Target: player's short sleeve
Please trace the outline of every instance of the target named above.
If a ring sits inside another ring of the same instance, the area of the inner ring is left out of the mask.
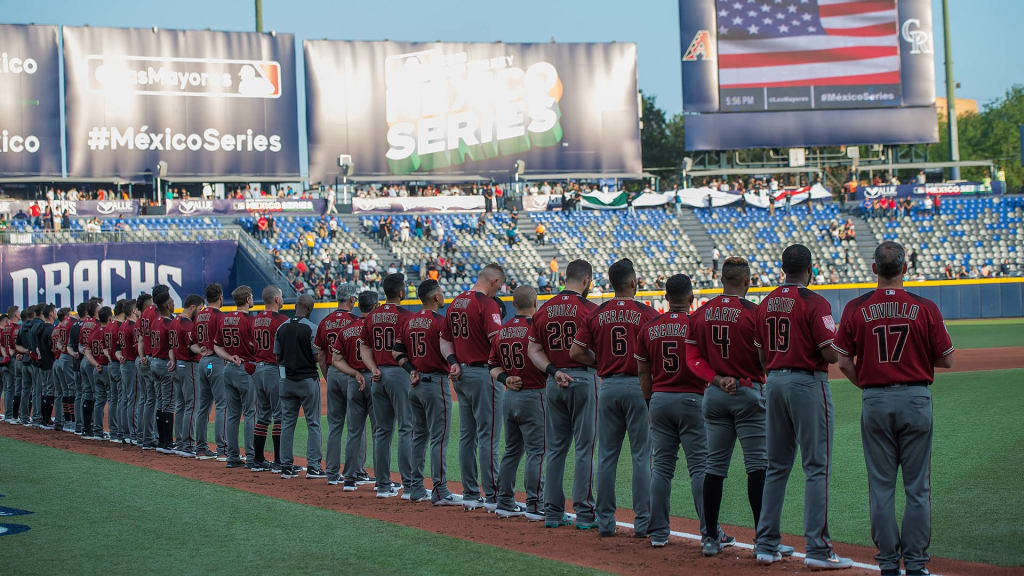
[[[329,316],[320,322],[315,331],[314,344],[318,349],[325,350],[330,349],[326,340],[326,324],[330,316]]]
[[[209,323],[209,330],[212,340],[215,345],[223,347],[224,346],[222,330],[221,331],[220,323],[215,321],[211,315],[211,319]]]
[[[929,314],[931,351],[934,358],[939,358],[947,356],[953,352],[954,348],[943,318],[937,306],[931,304]]]
[[[541,313],[539,310],[532,316],[527,333],[528,342],[543,342],[538,333],[537,335],[538,326],[542,326]]]
[[[440,323],[439,333],[441,338],[449,342],[454,342],[454,339],[451,333],[450,324],[449,320],[451,312],[451,308],[449,305],[449,310],[444,317]]]
[[[492,338],[501,328],[503,320],[498,304],[492,298],[482,298],[477,300],[481,305],[481,314],[484,328],[488,338]]]
[[[636,341],[636,349],[634,353],[635,359],[642,362],[649,362],[650,360],[648,331],[647,329],[648,323],[642,326]]]
[[[573,339],[573,343],[592,351],[593,341],[592,320],[597,313],[595,310],[585,321],[581,322]]]
[[[488,365],[491,367],[503,367],[500,356],[499,351],[499,339],[495,339],[491,343],[489,355],[488,360]]]
[[[684,339],[684,343],[694,345],[698,345],[697,336],[699,332],[702,320],[699,313],[701,309],[698,309],[695,313],[689,316],[688,324],[685,338]]]
[[[836,332],[836,327],[832,313],[830,304],[824,298],[819,297],[811,299],[810,314],[810,327],[815,345],[820,349],[832,344],[835,338]]]
[[[766,341],[767,337],[764,332],[766,329],[766,324],[764,314],[765,301],[763,301],[758,307],[754,315],[755,324],[753,332],[753,345],[760,350],[762,347],[762,341]]]
[[[362,324],[358,338],[369,346],[372,341],[370,332],[371,330],[370,324],[371,324],[369,317],[367,317]]]
[[[857,351],[856,336],[856,306],[854,302],[850,302],[845,308],[832,345],[840,355],[851,357],[855,355]]]

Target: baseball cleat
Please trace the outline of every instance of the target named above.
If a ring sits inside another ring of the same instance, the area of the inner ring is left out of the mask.
[[[283,464],[277,460],[271,462],[271,466],[270,471],[275,474],[280,474],[283,468]]]
[[[573,526],[573,521],[569,518],[567,514],[563,514],[559,520],[554,520],[546,519],[544,524],[545,528],[557,528],[565,526]]]
[[[615,532],[614,530],[610,531],[603,531],[599,530],[598,535],[602,538],[606,538],[613,537],[615,536]]]
[[[356,476],[355,482],[359,485],[363,485],[376,484],[376,478],[364,473],[361,473]]]
[[[463,507],[468,511],[472,511],[485,506],[485,502],[483,498],[479,497],[471,498],[465,498],[464,496],[462,503]]]
[[[906,576],[930,576],[930,572],[925,568],[920,569],[906,570]]]
[[[212,451],[207,448],[198,448],[195,453],[196,459],[201,460],[207,460],[216,458],[216,454]]]
[[[735,545],[736,539],[720,531],[718,542],[721,548],[731,547]]]
[[[399,492],[393,487],[389,488],[391,489],[379,490],[377,492],[376,497],[380,499],[392,498],[398,496]]]
[[[882,569],[880,572],[880,576],[901,576],[901,571],[898,568],[894,569]]]
[[[157,452],[163,454],[173,454],[174,452],[170,448],[163,446],[157,446],[156,449]]]
[[[484,507],[488,513],[495,513],[497,509],[497,503],[495,502],[486,502],[485,500]]]
[[[447,496],[433,501],[432,504],[435,506],[457,506],[462,505],[462,497],[454,494],[450,494]]]
[[[111,437],[107,439],[109,442],[117,444],[121,444],[122,443],[122,439],[113,437]]]
[[[667,538],[656,537],[652,537],[650,543],[653,548],[658,548],[665,547],[668,542]]]
[[[238,461],[227,461],[225,465],[226,468],[241,468],[245,467],[245,463],[244,463],[240,460],[236,460]]]
[[[578,530],[588,530],[597,529],[597,524],[593,521],[589,522],[583,521],[579,521],[578,518],[575,525]]]
[[[295,467],[291,466],[282,466],[281,477],[283,479],[289,479],[297,477],[299,472]]]
[[[421,502],[429,500],[431,496],[431,491],[426,489],[425,493],[425,497],[421,497],[413,498],[408,490],[405,490],[402,495],[402,500],[412,501],[417,502]]]
[[[824,559],[805,557],[804,562],[805,566],[815,570],[834,570],[850,568],[853,566],[853,561],[847,558],[839,557],[834,552]]]
[[[196,458],[195,452],[186,448],[176,451],[175,454],[181,457],[186,458]]]
[[[782,555],[777,552],[772,553],[757,553],[756,558],[756,564],[763,566],[768,566],[773,564],[782,560]]]
[[[391,488],[396,491],[400,491],[403,487],[401,484],[394,482],[391,483]],[[379,491],[379,487],[375,485],[374,487],[374,491]]]
[[[308,479],[320,479],[328,477],[320,468],[315,466],[307,467],[305,478]]]
[[[778,551],[783,557],[790,557],[794,555],[795,550],[792,546],[780,545],[779,544]]]
[[[496,508],[496,515],[501,518],[508,518],[519,517],[524,516],[526,511],[525,508],[518,505],[514,505],[512,509],[499,508],[501,507]]]
[[[338,474],[332,474],[328,476],[327,481],[329,485],[337,485],[343,483],[343,477]]]
[[[227,457],[225,454],[219,453],[216,456],[216,460],[220,462],[225,462],[227,461]]]
[[[270,470],[270,466],[268,462],[264,461],[259,461],[261,462],[256,462],[251,465],[247,465],[250,471],[255,472],[262,472]]]
[[[703,537],[702,542],[701,551],[703,556],[709,557],[718,555],[721,549],[720,541],[710,537]]]
[[[531,511],[527,510],[524,514],[524,516],[528,521],[533,522],[538,522],[544,520],[544,514],[536,511]]]
[[[348,492],[355,492],[358,488],[356,480],[349,480],[345,479],[343,487],[343,491]]]

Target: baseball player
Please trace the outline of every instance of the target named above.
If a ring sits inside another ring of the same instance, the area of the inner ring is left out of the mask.
[[[353,284],[347,283],[340,286],[337,291],[337,308],[320,321],[316,331],[315,344],[318,350],[318,363],[321,373],[325,375],[327,408],[328,432],[326,454],[326,469],[328,484],[335,485],[343,483],[344,479],[341,473],[341,447],[344,430],[348,400],[349,381],[354,375],[343,372],[334,363],[335,357],[344,355],[335,349],[343,330],[354,322],[357,317],[351,313],[360,290]]]
[[[81,373],[81,365],[84,360],[81,351],[80,332],[84,321],[87,317],[87,302],[80,302],[76,308],[76,315],[69,331],[67,349],[72,358],[70,373],[65,368],[65,378],[72,383],[72,389],[75,396],[72,409],[74,424],[73,433],[78,436],[82,436],[83,430],[83,403],[84,399],[83,384],[83,377]]]
[[[370,388],[367,384],[371,379],[371,375],[363,361],[360,349],[360,337],[366,317],[376,308],[378,301],[377,291],[365,291],[359,294],[357,302],[362,316],[358,316],[349,324],[342,329],[332,347],[332,361],[335,368],[350,377],[346,394],[347,402],[345,417],[348,435],[345,448],[345,464],[342,472],[344,479],[343,491],[356,491],[359,485],[376,484],[376,478],[369,476],[364,469],[366,450],[366,423],[369,418],[371,430],[376,430],[375,416],[372,409]]]
[[[279,398],[281,376],[274,350],[274,338],[278,329],[289,318],[280,312],[283,302],[283,293],[277,286],[266,286],[261,293],[265,309],[252,319],[252,334],[255,352],[256,368],[253,376],[256,399],[256,422],[254,428],[254,442],[255,460],[252,471],[264,471],[281,470],[280,449],[282,419]],[[271,433],[274,453],[273,464],[265,459],[265,446],[269,428]]]
[[[571,443],[575,443],[575,469],[572,496],[577,528],[583,530],[596,528],[593,482],[593,451],[596,432],[597,404],[597,379],[593,369],[572,359],[569,355],[573,339],[578,330],[597,306],[585,298],[592,283],[593,270],[591,264],[584,260],[575,260],[566,267],[565,289],[541,305],[532,321],[528,352],[532,363],[547,374],[545,395],[546,425],[545,435],[546,443],[544,497],[545,526],[551,528],[572,524],[565,512],[565,499],[563,481],[566,457]]]
[[[125,319],[117,335],[117,342],[115,356],[120,364],[122,391],[121,405],[125,436],[124,443],[138,445],[137,438],[137,412],[138,390],[137,367],[136,363],[138,356],[136,337],[136,322],[138,314],[137,300],[129,299],[124,303]]]
[[[223,291],[220,284],[212,283],[205,288],[206,307],[197,314],[193,323],[192,350],[200,356],[196,421],[195,426],[196,458],[202,460],[215,458],[219,461],[226,461],[227,447],[224,430],[225,418],[224,385],[223,374],[225,361],[215,352],[214,335],[219,333],[222,314],[220,308],[223,303]],[[210,450],[207,440],[210,409],[215,404],[214,431],[216,453]]]
[[[545,455],[545,404],[544,393],[546,374],[531,363],[528,357],[529,337],[532,331],[533,316],[537,308],[537,291],[529,286],[520,286],[512,293],[515,316],[503,325],[493,343],[488,362],[492,378],[506,388],[504,399],[505,452],[500,465],[497,509],[495,514],[504,518],[524,516],[530,521],[544,520],[542,467]],[[519,461],[525,453],[526,461],[524,475],[524,484],[527,496],[525,506],[516,503],[514,490]]]
[[[5,317],[7,321],[0,330],[0,352],[3,356],[4,363],[2,372],[4,393],[4,422],[11,423],[15,420],[19,407],[16,403],[20,404],[20,386],[15,387],[17,363],[13,345],[13,332],[17,327],[20,312],[16,306],[10,306]]]
[[[410,401],[413,431],[413,467],[407,493],[412,501],[419,501],[428,496],[435,506],[456,506],[461,504],[461,497],[452,494],[448,488],[446,460],[451,409],[451,399],[448,380],[448,366],[440,347],[440,334],[445,318],[439,313],[444,301],[443,292],[436,280],[425,280],[418,286],[417,295],[423,307],[419,312],[412,314],[400,328],[393,351],[396,360],[409,374],[409,380],[412,387]],[[428,443],[430,447],[432,490],[426,491],[423,483],[426,454]]]
[[[702,541],[702,555],[716,556],[723,545],[723,540],[706,535],[719,533],[719,516],[724,480],[727,475],[737,437],[741,446],[747,478],[748,500],[756,526],[760,515],[767,457],[765,441],[765,410],[763,393],[764,371],[754,344],[757,318],[757,306],[744,298],[750,286],[750,268],[746,260],[732,256],[723,263],[720,276],[724,293],[708,301],[691,316],[686,339],[686,362],[691,371],[709,385],[704,392],[702,409],[707,429],[708,456],[703,485],[703,508],[706,534]],[[779,545],[781,556],[791,556],[794,552],[792,547]]]
[[[158,409],[160,387],[151,370],[152,346],[151,328],[161,316],[156,303],[157,297],[165,292],[169,292],[169,288],[165,285],[158,285],[153,288],[152,299],[145,299],[145,306],[142,310],[138,324],[139,329],[137,338],[141,360],[139,374],[142,388],[145,398],[143,414],[140,426],[144,435],[143,450],[154,450],[158,445],[156,416]]]
[[[70,308],[61,308],[58,312],[57,325],[53,332],[53,342],[55,351],[58,355],[53,368],[53,375],[55,383],[55,403],[59,399],[61,403],[54,429],[73,433],[74,390],[74,374],[71,370],[72,357],[68,351],[68,341],[70,337],[70,330],[74,323],[74,319]]]
[[[8,343],[11,325],[8,315],[4,314],[0,316],[0,393],[3,397],[3,405],[4,413],[0,415],[0,421],[5,422],[9,416],[13,411],[13,394],[12,385],[7,384],[11,381],[11,362],[12,358],[8,350]]]
[[[41,393],[36,355],[33,348],[34,332],[41,323],[38,317],[38,307],[34,305],[27,308],[24,321],[15,341],[15,350],[22,355],[22,397],[21,422],[25,427],[41,423]]]
[[[637,340],[636,354],[641,388],[649,406],[652,466],[649,534],[652,547],[662,547],[667,544],[670,530],[669,521],[671,491],[680,445],[683,449],[690,478],[691,492],[703,537],[713,537],[706,529],[703,506],[703,488],[707,451],[705,423],[701,408],[706,384],[686,366],[685,345],[690,320],[687,314],[693,301],[692,285],[689,276],[677,273],[667,280],[665,286],[669,310],[644,325]]]
[[[824,298],[806,288],[812,279],[812,254],[804,245],[795,244],[786,248],[782,255],[782,268],[785,275],[785,282],[765,297],[759,305],[755,343],[767,372],[766,393],[766,436],[768,461],[761,513],[757,529],[756,556],[758,564],[769,565],[781,560],[783,554],[779,551],[781,514],[786,485],[798,445],[806,478],[804,524],[806,543],[805,566],[814,569],[838,569],[852,567],[852,561],[836,555],[831,544],[827,524],[828,494],[834,426],[834,411],[827,372],[828,364],[837,361],[837,353],[832,346],[835,328],[830,306]]]
[[[494,297],[505,282],[506,274],[500,265],[493,263],[482,268],[472,290],[459,294],[447,308],[446,319],[441,335],[441,350],[450,366],[449,373],[459,400],[460,420],[460,448],[459,453],[463,490],[463,506],[470,510],[483,507],[493,512],[497,507],[498,449],[501,433],[503,385],[491,378],[487,364],[492,343],[502,325],[502,313]],[[482,479],[479,483],[477,458]]]
[[[884,242],[875,249],[873,270],[877,276],[877,289],[849,302],[844,311],[833,347],[839,352],[839,369],[862,390],[861,432],[868,478],[871,536],[879,552],[875,557],[883,576],[899,576],[901,557],[908,576],[926,575],[931,531],[930,491],[930,463],[933,429],[933,411],[929,386],[934,381],[934,367],[952,368],[954,349],[938,308],[931,300],[903,291],[903,282],[907,271],[906,254],[903,246],[894,242]],[[895,487],[901,469],[906,499],[901,532],[894,511]]]
[[[616,469],[624,438],[628,430],[633,465],[632,486],[633,490],[634,530],[635,537],[646,537],[650,518],[650,452],[648,410],[638,379],[638,364],[635,357],[637,340],[642,326],[658,315],[656,310],[634,299],[637,289],[637,279],[633,264],[629,259],[621,259],[610,266],[608,276],[616,296],[598,307],[579,328],[570,350],[570,357],[584,365],[595,366],[602,381],[598,396],[598,458],[596,514],[599,534],[605,538],[615,534],[615,485]]]
[[[201,296],[190,293],[182,304],[182,312],[172,320],[169,330],[170,344],[169,361],[174,366],[175,414],[174,422],[175,454],[185,458],[195,458],[195,449],[194,438],[196,405],[197,369],[200,356],[192,350],[193,320],[204,302]]]
[[[255,392],[250,372],[255,370],[251,318],[249,311],[253,302],[252,289],[242,284],[232,292],[232,298],[236,307],[235,311],[223,314],[220,320],[220,329],[214,335],[214,350],[224,361],[224,395],[226,403],[225,423],[227,440],[227,453],[226,468],[243,467],[239,452],[239,420],[244,417],[244,447],[246,459],[245,467],[251,468],[255,462],[254,436]]]
[[[106,353],[107,349],[105,345],[107,330],[114,313],[110,307],[104,306],[97,312],[97,326],[90,332],[84,356],[91,366],[87,366],[87,371],[91,373],[91,377],[93,400],[93,416],[92,423],[94,433],[91,439],[100,440],[107,440],[110,436],[104,432],[104,419],[109,387],[108,369],[109,359]]]
[[[394,273],[384,278],[382,285],[387,302],[367,315],[363,325],[359,343],[362,360],[372,375],[371,393],[373,409],[376,421],[374,431],[374,465],[377,478],[377,498],[387,498],[398,496],[398,491],[390,480],[391,442],[396,422],[398,429],[398,465],[403,487],[408,491],[412,470],[412,425],[409,401],[410,384],[408,376],[399,366],[392,352],[397,335],[410,313],[399,304],[405,295],[404,274]]]
[[[109,406],[108,416],[110,432],[110,441],[114,443],[123,443],[125,432],[125,424],[122,418],[123,409],[121,405],[122,387],[120,364],[117,360],[115,353],[117,348],[119,332],[125,316],[124,310],[125,300],[119,300],[115,303],[112,319],[104,329],[103,341],[105,354],[109,361],[106,376],[109,388],[108,392]]]
[[[41,305],[40,314],[41,320],[34,344],[34,350],[38,360],[41,391],[41,427],[48,429],[55,429],[52,416],[55,394],[55,387],[53,375],[53,365],[58,353],[54,346],[53,335],[54,327],[57,317],[57,312],[55,306],[51,304]]]
[[[168,291],[162,291],[153,297],[158,315],[150,323],[149,334],[151,358],[149,364],[156,399],[155,412],[155,423],[158,439],[156,451],[165,454],[174,454],[174,382],[176,366],[171,357],[173,311],[174,303]]]
[[[95,432],[94,425],[102,435],[102,422],[94,424],[94,398],[93,381],[96,374],[95,364],[88,359],[92,356],[91,341],[94,332],[100,328],[99,323],[96,318],[98,307],[97,301],[92,299],[87,302],[84,310],[85,316],[79,329],[77,345],[81,357],[79,370],[80,374],[79,394],[82,398],[80,411],[80,415],[76,413],[76,425],[78,420],[82,419],[82,438],[92,438]]]
[[[301,404],[307,427],[307,457],[306,479],[326,478],[326,474],[321,470],[321,434],[320,430],[321,400],[320,382],[317,367],[318,351],[314,343],[317,326],[309,320],[314,304],[311,296],[304,294],[299,297],[295,306],[295,317],[280,325],[274,340],[274,351],[285,376],[280,385],[280,398],[282,414],[281,454],[282,468],[282,478],[295,478],[299,473],[294,465],[293,452],[294,432]],[[228,320],[229,314],[225,318],[226,326]]]

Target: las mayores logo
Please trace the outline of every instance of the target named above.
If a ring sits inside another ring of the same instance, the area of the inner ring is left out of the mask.
[[[133,56],[91,55],[86,57],[88,72],[88,89],[92,92],[112,95],[135,94],[155,96],[167,96],[276,99],[281,96],[281,67],[279,61]]]

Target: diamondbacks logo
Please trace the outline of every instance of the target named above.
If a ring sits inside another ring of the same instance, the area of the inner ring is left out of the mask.
[[[715,59],[714,45],[711,40],[708,29],[700,29],[695,35],[683,57],[683,61],[697,61],[699,57],[706,61]]]
[[[915,18],[909,18],[901,25],[901,35],[904,41],[910,44],[910,55],[927,54],[933,53],[931,33],[921,29],[921,23],[919,19]]]
[[[825,327],[831,332],[836,332],[836,326],[832,315],[822,316],[821,319]]]

